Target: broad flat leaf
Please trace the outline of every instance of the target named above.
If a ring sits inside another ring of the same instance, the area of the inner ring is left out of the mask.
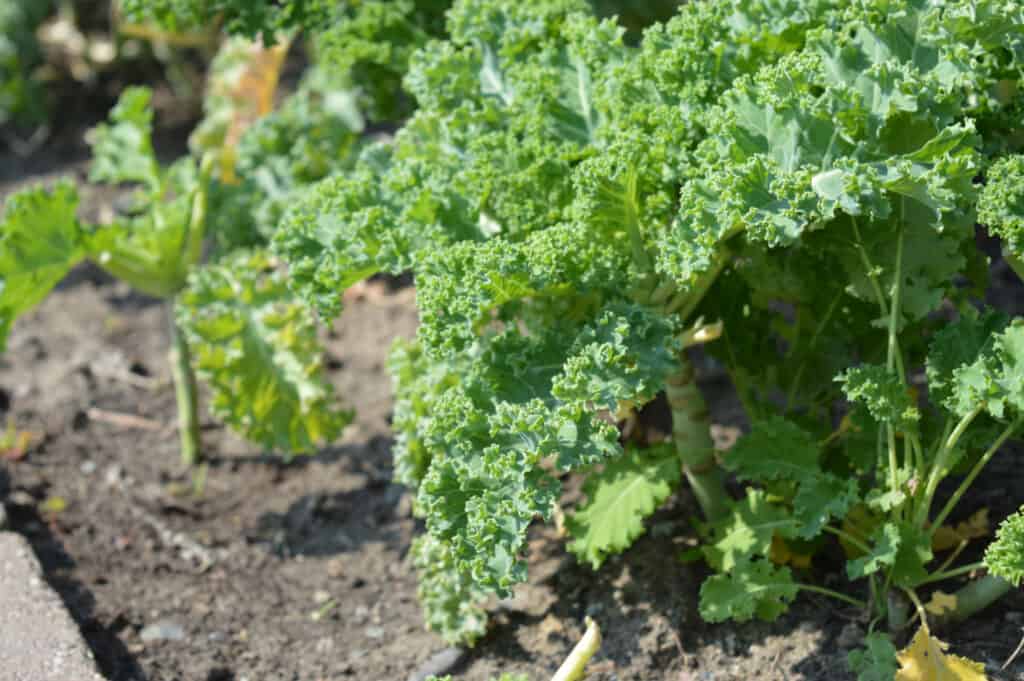
[[[948,644],[933,637],[925,627],[921,627],[909,645],[897,654],[900,668],[895,677],[895,681],[986,681],[987,677],[985,673],[984,664],[956,656],[947,654]]]
[[[793,581],[789,567],[777,567],[766,559],[743,563],[727,574],[718,574],[707,579],[702,586],[700,594],[700,614],[703,619],[713,623],[727,620],[746,621],[755,617],[769,621],[778,617],[796,597],[799,588]]]
[[[274,264],[265,254],[240,254],[223,262],[200,269],[189,277],[189,285],[181,295],[177,320],[186,333],[198,374],[211,385],[213,412],[246,437],[266,448],[287,454],[309,452],[321,444],[334,440],[350,419],[350,414],[337,408],[331,387],[321,373],[321,349],[317,341],[315,320],[310,310],[291,295],[284,276],[273,268]]]
[[[628,450],[625,455],[606,464],[603,470],[589,475],[584,490],[587,495],[587,502],[567,520],[567,527],[575,540],[568,546],[580,560],[589,562],[594,569],[598,569],[607,556],[626,550],[644,531],[644,519],[656,510],[669,496],[680,479],[681,466],[673,446],[664,446],[648,450]]]
[[[0,223],[0,350],[4,345],[11,326],[18,316],[38,304],[65,275],[84,255],[81,229],[75,215],[79,203],[76,191],[71,183],[60,183],[51,190],[40,187],[27,189],[8,197]]]
[[[739,440],[735,446],[725,455],[724,466],[736,472],[741,479],[762,482],[776,480],[806,481],[822,474],[818,463],[819,446],[807,432],[791,422],[781,418],[774,418],[769,420],[756,422],[749,434]]]
[[[863,649],[854,650],[849,653],[847,660],[851,671],[857,674],[857,681],[893,681],[898,668],[897,651],[890,638],[886,635],[878,632],[874,632],[865,638],[865,645]]]

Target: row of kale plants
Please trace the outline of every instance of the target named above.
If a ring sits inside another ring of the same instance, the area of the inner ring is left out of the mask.
[[[351,2],[123,1],[128,16],[179,30],[221,16],[234,37],[215,62],[206,119],[192,140],[194,154],[164,168],[153,155],[147,91],[130,89],[94,137],[93,181],[138,185],[133,208],[102,227],[79,222],[74,187],[32,188],[10,199],[0,231],[0,328],[37,303],[74,263],[87,257],[144,292],[174,300],[173,356],[185,460],[199,460],[195,374],[208,382],[214,413],[263,447],[290,455],[335,438],[348,420],[321,374],[315,326],[337,318],[344,290],[377,273],[414,273],[421,324],[414,342],[397,341],[389,364],[395,385],[395,477],[412,489],[427,531],[413,546],[426,622],[451,641],[471,642],[486,634],[488,598],[508,596],[527,576],[526,534],[536,520],[563,517],[571,552],[596,568],[642,535],[646,518],[683,488],[700,509],[701,558],[714,570],[699,592],[699,611],[707,621],[776,619],[803,590],[826,595],[860,611],[869,623],[865,646],[849,659],[861,680],[890,678],[927,661],[960,673],[982,673],[978,664],[946,655],[930,628],[969,617],[1009,593],[1024,577],[1024,514],[1011,515],[975,562],[960,559],[987,528],[960,503],[981,471],[1024,426],[1024,322],[983,306],[990,268],[976,241],[978,223],[1000,240],[1005,261],[1024,277],[1024,7],[1014,0],[699,0],[688,4],[533,0]],[[691,357],[697,344],[727,370],[752,426],[733,449],[716,453]],[[314,59],[294,93],[273,107],[273,93],[288,47],[302,36]],[[806,561],[819,552],[846,561],[842,591],[817,584]],[[671,408],[671,435],[645,431],[639,410],[662,398]],[[561,483],[569,473],[583,477],[585,500],[566,508]],[[739,496],[728,493],[727,476],[742,483]],[[895,645],[917,629],[903,654]]]

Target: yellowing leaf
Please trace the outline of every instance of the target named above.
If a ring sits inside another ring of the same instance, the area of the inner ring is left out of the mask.
[[[896,675],[895,681],[987,681],[983,664],[968,659],[945,654],[948,644],[933,637],[926,627],[922,626],[908,646],[898,654],[900,669]]]
[[[990,510],[986,507],[979,510],[968,519],[955,526],[943,526],[938,528],[933,536],[932,543],[933,550],[940,551],[951,549],[973,539],[985,537],[990,534],[988,515]]]
[[[941,616],[956,609],[957,605],[957,596],[940,591],[936,591],[933,595],[930,601],[925,605],[925,609],[930,613],[937,616]]]
[[[788,542],[777,534],[773,536],[769,557],[771,561],[777,565],[790,565],[796,568],[809,568],[813,557],[809,554],[805,554],[794,551]]]

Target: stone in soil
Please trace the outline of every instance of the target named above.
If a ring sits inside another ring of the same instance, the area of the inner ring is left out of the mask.
[[[0,532],[0,633],[0,677],[14,681],[48,681],[59,679],[90,681],[102,681],[90,651],[61,599],[45,582],[41,567],[30,546],[19,534]]]

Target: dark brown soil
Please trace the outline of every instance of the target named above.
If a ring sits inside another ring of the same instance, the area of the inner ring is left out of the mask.
[[[14,529],[28,537],[99,659],[103,672],[115,681],[406,679],[447,646],[422,628],[414,573],[406,554],[418,524],[411,516],[408,492],[390,482],[390,382],[383,364],[392,338],[414,334],[416,319],[412,290],[374,283],[350,304],[327,338],[332,379],[359,416],[340,442],[316,456],[286,464],[264,456],[211,422],[202,433],[211,462],[202,494],[192,495],[189,476],[178,463],[174,398],[167,366],[166,310],[160,303],[135,295],[90,267],[77,269],[44,304],[17,324],[0,363],[0,418],[35,436],[23,459],[0,461],[0,499],[6,499]],[[550,676],[582,632],[582,619],[589,614],[601,624],[605,641],[592,666],[594,680],[848,680],[844,658],[866,626],[852,612],[820,597],[802,595],[792,612],[776,623],[709,626],[695,610],[704,568],[679,563],[674,556],[695,541],[690,500],[684,493],[651,521],[649,532],[632,550],[595,573],[568,557],[553,530],[537,527],[531,541],[531,580],[511,602],[496,604],[491,633],[450,670],[465,679],[483,679],[504,671],[527,672],[536,681]],[[997,672],[1021,639],[1024,599],[1019,594],[946,636],[957,652],[988,663],[992,679],[1023,679],[1024,663]],[[964,512],[987,504],[998,519],[1024,500],[1019,456],[995,464]],[[719,422],[736,422],[727,386],[710,379],[704,383]],[[32,164],[24,170],[46,177],[82,168],[75,157],[62,165]],[[835,566],[820,564],[812,579],[841,584]],[[145,640],[153,626],[182,635],[176,640]],[[195,551],[208,553],[214,564],[201,572]]]

